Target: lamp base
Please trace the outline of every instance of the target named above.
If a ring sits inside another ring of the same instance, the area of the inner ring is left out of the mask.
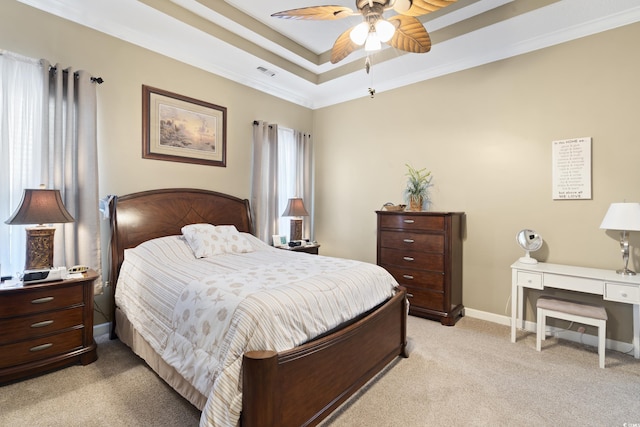
[[[290,222],[290,241],[302,240],[302,224],[303,220],[301,219],[291,219]]]
[[[33,227],[25,229],[27,233],[26,250],[26,255],[25,270],[48,269],[53,266],[53,258],[54,238],[55,228],[45,227]]]
[[[631,275],[636,275],[636,272],[633,271],[625,267],[625,268],[620,270],[616,270],[616,273],[620,275],[628,275],[633,276]]]

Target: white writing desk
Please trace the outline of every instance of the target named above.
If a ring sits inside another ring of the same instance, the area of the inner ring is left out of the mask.
[[[522,329],[524,325],[523,312],[523,288],[539,289],[550,288],[567,290],[590,294],[600,295],[605,300],[629,304],[633,304],[633,336],[634,358],[640,358],[640,275],[632,276],[618,275],[615,271],[545,263],[529,264],[517,262],[511,265],[512,277],[511,342],[516,342],[516,324]]]

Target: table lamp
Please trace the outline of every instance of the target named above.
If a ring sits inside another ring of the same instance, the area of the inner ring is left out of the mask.
[[[42,189],[25,189],[19,206],[13,214],[5,223],[11,225],[30,225],[37,224],[37,226],[25,228],[27,233],[25,270],[42,269],[48,269],[53,267],[53,253],[55,228],[43,224],[49,224],[74,222],[74,218],[69,213],[63,204],[59,190]]]
[[[301,240],[302,238],[302,225],[303,219],[300,217],[309,215],[307,211],[301,198],[290,198],[286,208],[282,215],[284,217],[292,217],[290,224],[290,241]]]
[[[636,273],[628,268],[629,252],[628,231],[640,231],[640,203],[612,203],[609,208],[600,226],[601,229],[614,230],[618,230],[621,232],[620,243],[621,251],[624,264],[624,268],[616,271],[617,274],[626,275],[635,275]]]

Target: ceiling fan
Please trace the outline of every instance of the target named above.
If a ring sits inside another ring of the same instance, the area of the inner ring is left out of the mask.
[[[429,35],[423,25],[416,17],[438,10],[456,2],[458,0],[356,0],[357,12],[348,7],[331,5],[307,7],[278,12],[270,16],[281,18],[304,20],[334,20],[354,16],[362,15],[364,21],[341,34],[333,45],[330,62],[335,64],[363,45],[366,51],[375,51],[381,49],[381,43],[384,42],[397,49],[413,53],[427,53],[431,47],[431,41]],[[383,13],[392,9],[398,14],[387,18],[383,18]]]

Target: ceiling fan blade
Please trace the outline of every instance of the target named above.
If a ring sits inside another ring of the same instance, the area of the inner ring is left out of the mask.
[[[408,10],[402,10],[396,9],[397,12],[403,15],[412,16],[419,16],[427,14],[433,12],[450,5],[456,2],[458,0],[411,0],[411,5]]]
[[[335,64],[343,59],[359,47],[352,41],[350,37],[350,33],[352,29],[349,29],[340,35],[334,44],[331,54],[331,63]]]
[[[392,39],[386,42],[393,47],[402,50],[413,53],[425,53],[430,51],[431,45],[430,37],[423,25],[417,18],[411,16],[397,15],[387,19],[397,27]]]
[[[306,20],[335,20],[350,16],[357,15],[351,8],[341,6],[326,5],[328,6],[318,6],[295,9],[280,12],[270,15],[274,17],[289,19]]]

